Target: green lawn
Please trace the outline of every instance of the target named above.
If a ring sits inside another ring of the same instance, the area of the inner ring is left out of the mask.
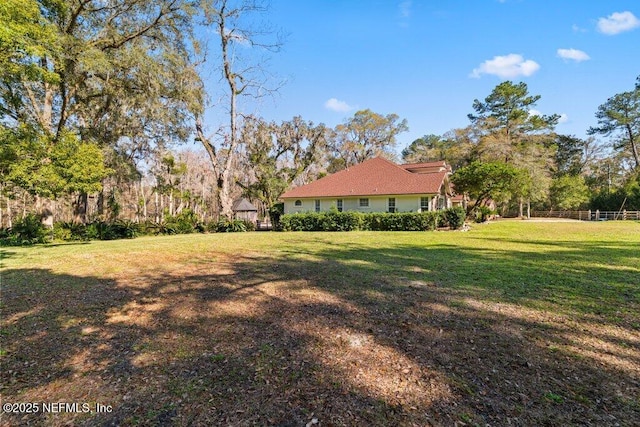
[[[19,423],[29,419],[37,424],[212,425],[304,425],[315,418],[323,425],[453,425],[460,422],[470,425],[637,425],[640,415],[640,222],[599,222],[595,223],[503,221],[474,227],[466,232],[253,233],[146,237],[133,240],[52,245],[29,248],[2,248],[1,387],[3,402],[95,402],[113,405],[113,413],[41,414],[26,417],[3,414],[0,422]]]

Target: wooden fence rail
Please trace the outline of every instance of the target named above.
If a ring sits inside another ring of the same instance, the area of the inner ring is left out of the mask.
[[[609,211],[589,210],[587,211],[533,211],[531,216],[541,218],[564,218],[588,221],[624,220],[640,220],[640,211],[628,211],[624,210],[620,211]]]

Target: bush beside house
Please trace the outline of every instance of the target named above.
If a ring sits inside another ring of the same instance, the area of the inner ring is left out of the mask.
[[[280,218],[280,226],[282,231],[350,231],[357,230],[380,231],[424,231],[435,230],[439,224],[454,229],[459,229],[464,225],[465,211],[463,207],[455,207],[441,211],[414,212],[394,213],[376,213],[342,212],[333,211],[286,214]]]

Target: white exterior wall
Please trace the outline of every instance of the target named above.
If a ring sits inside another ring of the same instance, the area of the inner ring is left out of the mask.
[[[437,200],[434,195],[426,195],[407,195],[364,197],[358,197],[342,198],[343,202],[343,211],[374,212],[388,212],[388,199],[393,196],[396,200],[396,212],[419,212],[421,197],[429,197],[429,202],[430,210],[435,210],[437,207]],[[286,199],[284,202],[284,213],[309,212],[315,212],[315,198],[300,198],[301,206],[295,206],[296,199]],[[328,211],[332,206],[337,207],[337,198],[320,198],[320,211]],[[369,198],[369,207],[360,207],[359,202],[360,198]]]

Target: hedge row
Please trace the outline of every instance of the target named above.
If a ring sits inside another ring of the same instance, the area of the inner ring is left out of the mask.
[[[453,229],[458,229],[463,227],[466,213],[462,207],[456,207],[441,211],[394,213],[376,213],[342,212],[338,211],[285,214],[280,219],[280,228],[284,231],[345,231],[360,230],[383,231],[422,231],[435,230],[439,225]]]
[[[29,214],[19,221],[11,228],[0,229],[0,245],[7,246],[29,245],[54,241],[70,241],[111,240],[133,238],[144,235],[161,235],[184,234],[203,232],[239,232],[252,231],[256,228],[254,223],[237,220],[233,221],[215,221],[203,224],[191,210],[183,210],[179,215],[166,217],[160,224],[150,221],[139,223],[123,220],[117,220],[113,222],[96,221],[85,224],[70,222],[55,222],[53,230],[44,228],[37,214]]]

